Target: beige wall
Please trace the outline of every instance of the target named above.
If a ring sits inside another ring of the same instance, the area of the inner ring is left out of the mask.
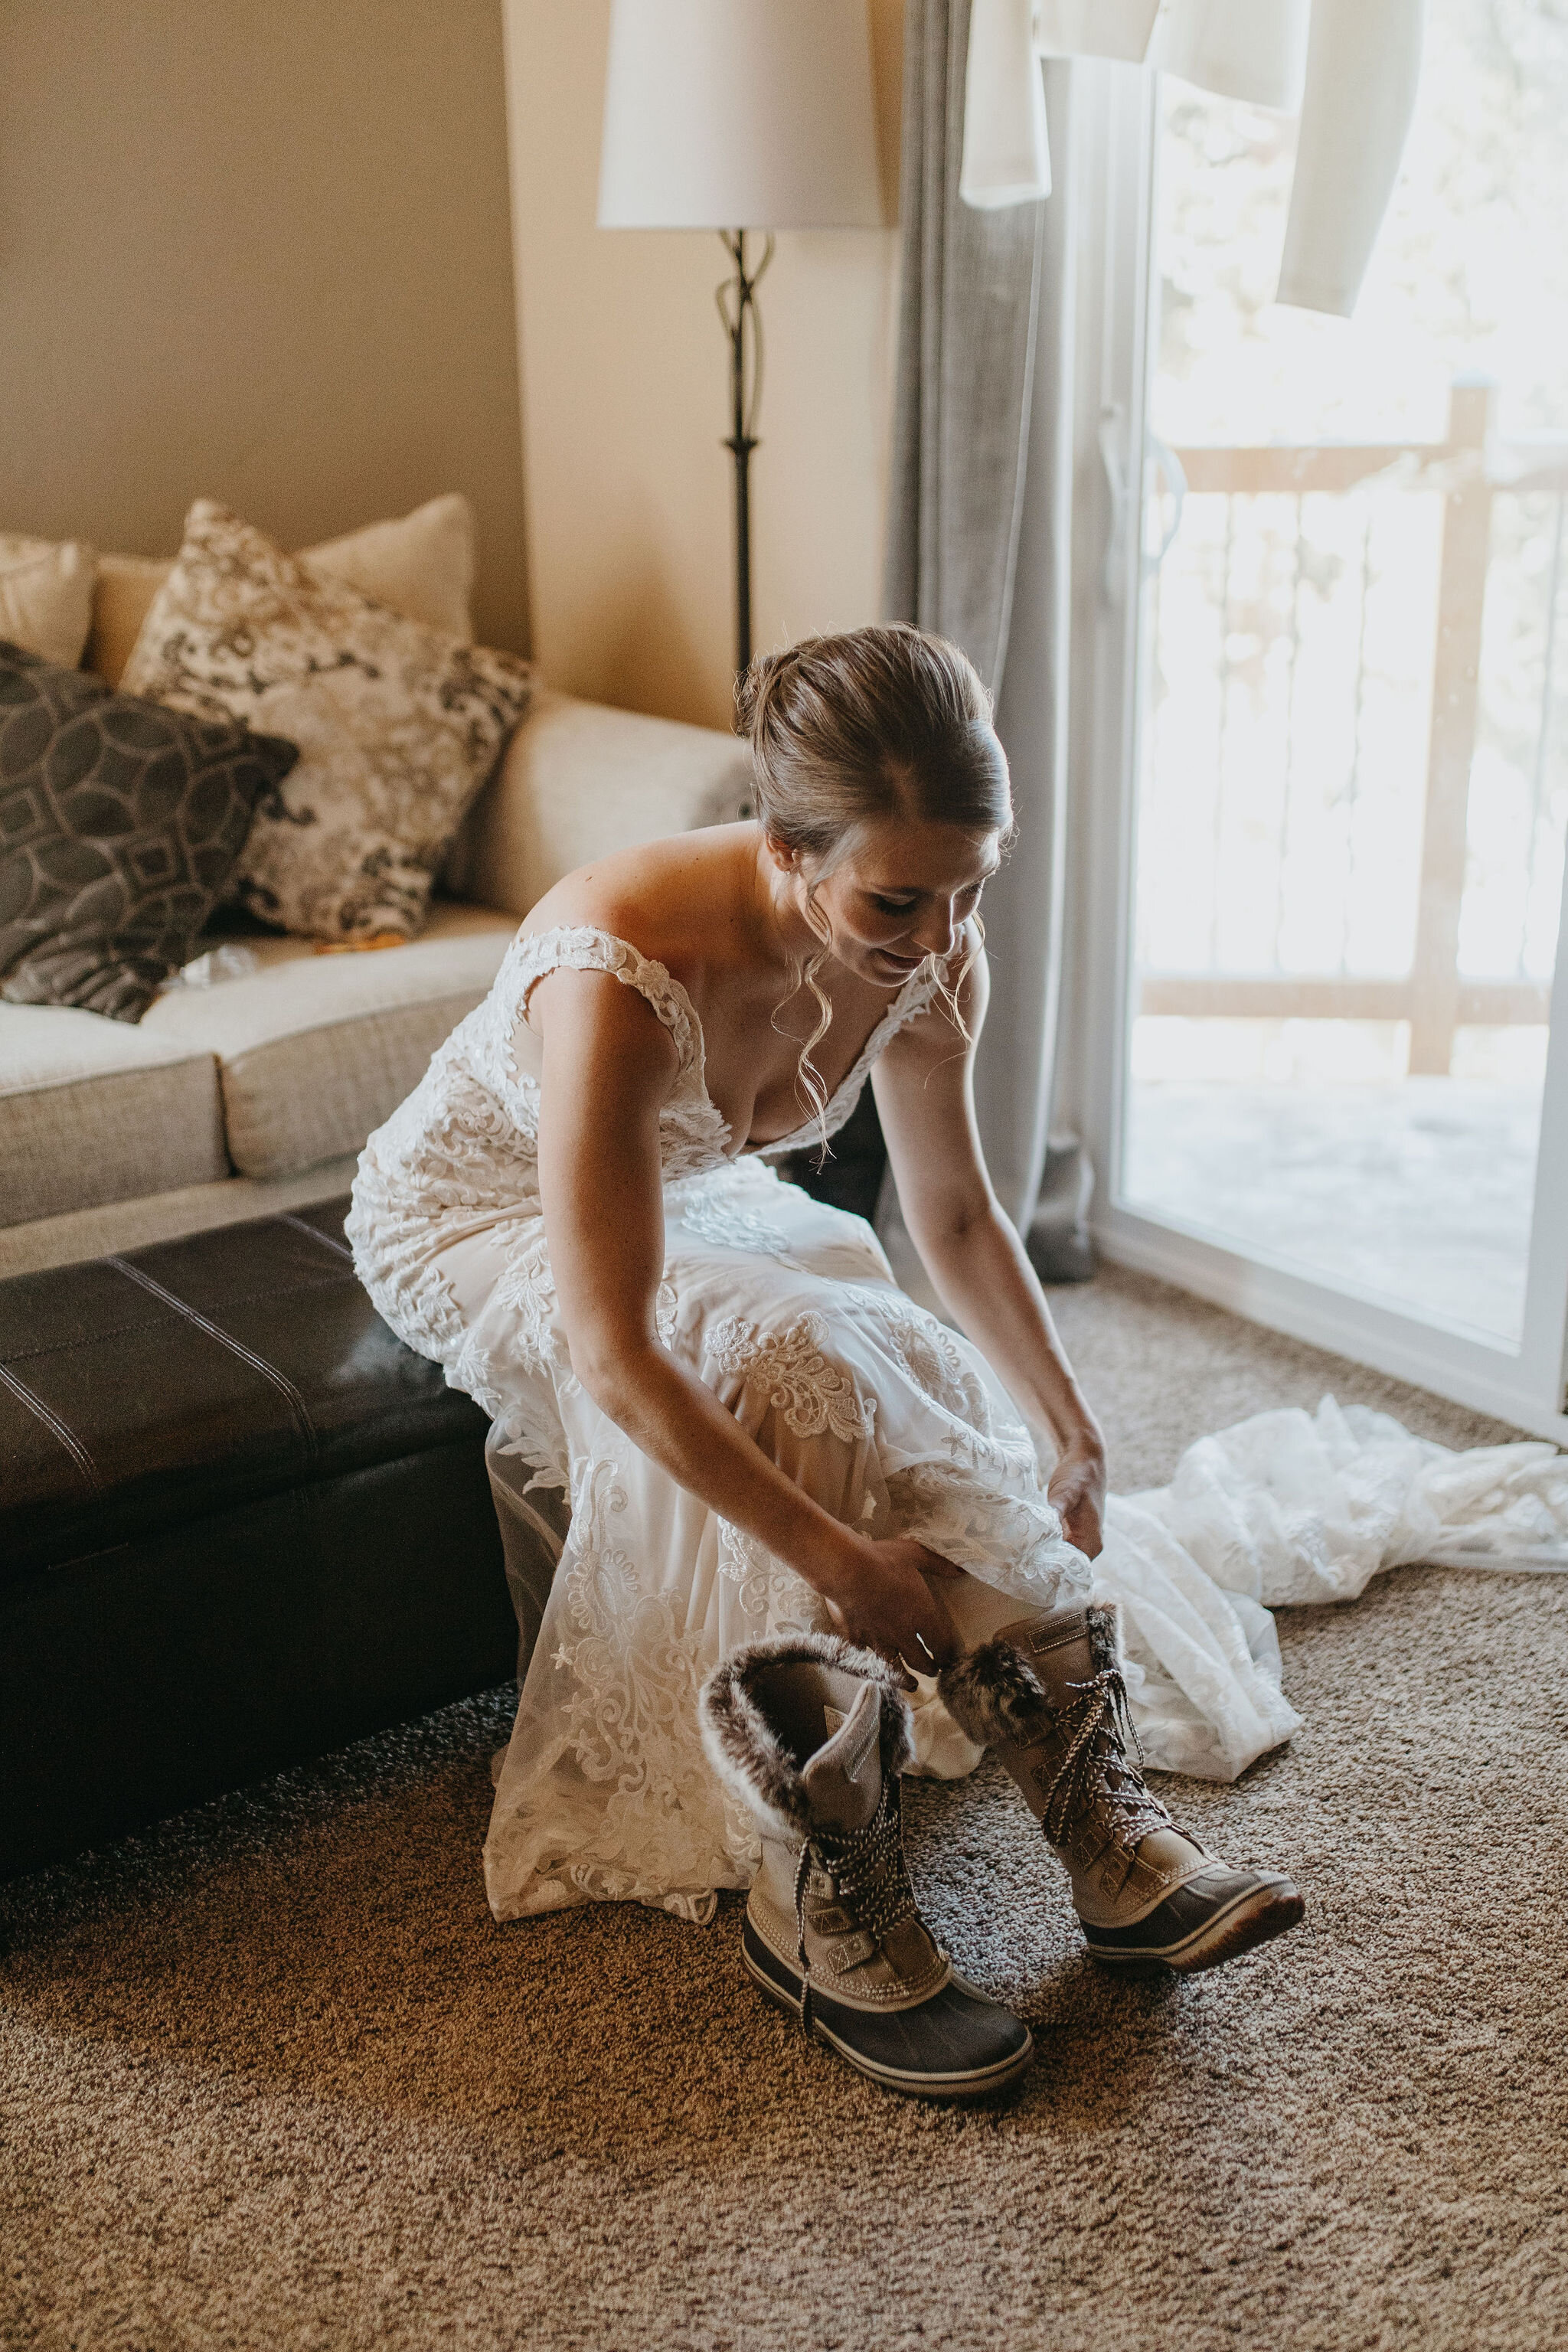
[[[500,0],[0,0],[0,527],[156,554],[177,546],[184,506],[199,492],[222,498],[290,544],[302,544],[456,488],[473,498],[480,522],[479,634],[500,646],[522,646],[528,627]]]
[[[550,680],[591,698],[719,725],[728,724],[732,656],[731,461],[719,445],[727,432],[727,358],[712,296],[727,263],[717,237],[700,233],[604,232],[595,226],[608,0],[504,0],[535,650]],[[889,229],[784,235],[762,294],[767,366],[753,472],[754,640],[762,649],[811,630],[855,625],[878,616],[895,315],[895,233]],[[901,0],[875,0],[873,13],[888,214],[895,215]]]

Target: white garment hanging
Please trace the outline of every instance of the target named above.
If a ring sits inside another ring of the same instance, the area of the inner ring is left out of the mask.
[[[977,209],[999,209],[1042,199],[1051,194],[1052,179],[1043,80],[1030,37],[1028,0],[974,0],[971,16],[966,68],[964,129],[960,188],[962,201]]]
[[[1310,34],[1296,163],[1277,300],[1338,316],[1350,316],[1395,183],[1418,89],[1426,0],[1312,0]]]
[[[1050,194],[1050,165],[1039,87],[1039,58],[1092,57],[1148,65],[1215,92],[1302,117],[1277,300],[1342,316],[1352,310],[1398,172],[1419,79],[1425,0],[973,0],[965,94],[965,129],[961,192],[965,202],[984,208],[1035,201]]]

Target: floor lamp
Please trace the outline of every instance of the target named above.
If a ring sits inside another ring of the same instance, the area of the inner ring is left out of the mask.
[[[598,215],[601,227],[718,230],[732,266],[716,295],[728,344],[731,434],[725,442],[735,468],[736,659],[742,671],[752,659],[750,459],[754,449],[762,348],[756,288],[773,255],[775,230],[881,226],[884,219],[878,178],[867,0],[612,0]],[[761,254],[748,254],[747,238],[762,233]]]

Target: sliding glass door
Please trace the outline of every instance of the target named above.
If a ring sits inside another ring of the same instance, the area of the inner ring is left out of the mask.
[[[1174,82],[1106,77],[1098,156],[1107,230],[1095,388],[1107,491],[1095,650],[1100,902],[1109,913],[1095,1056],[1105,1245],[1291,1328],[1552,1433],[1566,1433],[1563,1379],[1568,1252],[1568,1005],[1557,977],[1568,810],[1568,30],[1535,9],[1433,0],[1424,79],[1405,168],[1353,322],[1272,305],[1289,188],[1294,123]]]

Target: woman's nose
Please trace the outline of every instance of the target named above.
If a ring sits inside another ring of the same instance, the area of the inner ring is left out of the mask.
[[[913,934],[914,940],[924,954],[944,959],[952,953],[956,942],[956,928],[953,919],[952,901],[948,901],[935,905]]]

